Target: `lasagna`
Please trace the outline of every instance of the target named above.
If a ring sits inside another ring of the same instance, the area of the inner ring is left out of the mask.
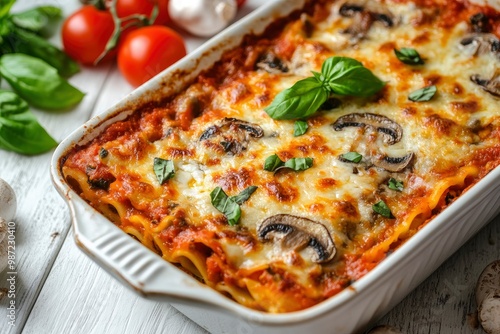
[[[465,0],[432,0],[340,1],[320,0],[307,2],[305,8],[273,23],[262,35],[247,35],[239,46],[223,54],[222,58],[177,94],[138,106],[128,118],[111,124],[89,143],[73,147],[60,162],[64,177],[75,192],[134,239],[214,289],[248,307],[272,313],[290,312],[308,308],[342,291],[375,267],[471,186],[500,164],[500,12],[485,5],[475,5]]]

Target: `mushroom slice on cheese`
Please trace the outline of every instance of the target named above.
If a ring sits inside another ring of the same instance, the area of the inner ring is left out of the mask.
[[[287,214],[278,214],[267,218],[262,222],[258,228],[258,238],[262,240],[281,239],[281,248],[286,249],[300,250],[310,246],[315,251],[311,261],[318,263],[322,263],[330,261],[336,255],[336,248],[329,232],[323,224],[314,221],[307,218],[295,216]]]

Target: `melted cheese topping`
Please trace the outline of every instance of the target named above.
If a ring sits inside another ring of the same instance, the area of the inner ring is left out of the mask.
[[[309,307],[335,294],[365,274],[470,186],[500,163],[500,111],[497,98],[469,79],[475,75],[489,79],[499,68],[499,55],[491,50],[471,53],[460,43],[473,29],[467,19],[478,12],[487,13],[494,31],[497,14],[492,9],[460,4],[465,8],[447,7],[452,1],[432,6],[398,0],[394,2],[371,4],[369,10],[388,16],[392,21],[390,25],[364,10],[352,15],[342,15],[343,2],[328,2],[317,7],[311,16],[289,21],[273,38],[255,38],[223,56],[223,60],[178,95],[154,106],[144,106],[127,120],[113,124],[91,143],[74,149],[65,160],[62,169],[70,185],[95,207],[134,237],[169,261],[179,265],[209,285],[247,306],[271,312],[288,312]],[[294,121],[273,120],[263,110],[280,91],[319,70],[324,60],[332,56],[354,57],[387,84],[382,92],[371,98],[335,97],[341,105],[330,110],[321,110],[307,120],[309,127],[305,135],[294,137]],[[274,233],[269,241],[258,235],[259,228],[267,218],[282,214],[305,218],[325,227],[335,247],[335,257],[326,263],[315,261],[318,250],[309,244],[298,247],[286,247],[284,233]],[[336,132],[332,126],[341,117],[355,113],[385,116],[402,128],[402,139],[392,145],[387,144],[382,133],[373,127],[346,127]],[[226,217],[212,205],[210,193],[219,186],[231,197],[250,186],[259,187],[241,207],[242,214],[238,226],[228,226]],[[270,172],[263,169],[264,160],[275,153],[284,161],[292,158],[311,157],[314,165],[307,170]],[[157,157],[173,161],[176,175],[161,186],[153,169],[153,161]],[[425,61],[425,65],[405,65],[396,58],[394,50],[405,47],[416,48]],[[396,172],[374,165],[384,157],[401,158],[411,153],[414,157],[408,166]],[[430,85],[437,86],[437,94],[428,102],[412,102],[407,98],[411,92]],[[263,137],[254,137],[236,123],[223,125],[227,117],[247,122],[263,131]],[[379,201],[386,203],[395,218],[383,217],[372,208]],[[346,152],[358,152],[364,157],[360,163],[351,163],[338,158]],[[403,183],[402,192],[390,189],[387,182],[391,177]],[[272,70],[258,65],[270,54],[274,62]],[[443,20],[452,16],[451,10],[459,11],[452,22]],[[278,65],[286,65],[287,71],[275,70]]]

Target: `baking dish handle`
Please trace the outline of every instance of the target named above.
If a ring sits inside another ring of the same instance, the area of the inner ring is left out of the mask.
[[[113,276],[141,295],[152,298],[178,302],[183,302],[195,300],[217,305],[226,308],[230,307],[234,308],[237,304],[190,276],[172,264],[168,263],[156,254],[131,238],[107,219],[92,208],[78,196],[74,196],[68,200],[71,211],[75,238],[78,247]]]

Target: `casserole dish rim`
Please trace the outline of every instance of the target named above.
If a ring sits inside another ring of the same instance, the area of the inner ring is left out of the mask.
[[[244,36],[255,32],[249,26],[263,20],[265,16],[271,22],[277,19],[276,14],[279,8],[290,1],[284,0],[266,4],[220,34],[210,40],[185,58],[137,89],[101,114],[92,118],[79,127],[61,142],[54,153],[51,162],[51,177],[56,188],[69,205],[71,214],[72,225],[75,231],[74,236],[79,247],[113,275],[146,297],[185,298],[191,302],[193,296],[181,294],[167,294],[162,291],[148,291],[145,284],[136,284],[127,279],[126,269],[118,267],[110,267],[98,259],[100,255],[93,245],[93,241],[87,238],[82,231],[82,225],[89,222],[82,221],[81,217],[98,214],[100,221],[107,221],[109,226],[116,229],[130,240],[127,244],[147,249],[142,245],[129,238],[111,222],[82,199],[70,188],[62,175],[60,162],[75,145],[84,144],[102,132],[103,128],[131,114],[128,107],[143,97],[166,91],[172,93],[180,85],[187,84],[193,79],[186,79],[186,83],[174,83],[170,88],[164,85],[184,71],[202,68],[204,57],[213,58],[208,62],[215,63],[221,57],[209,56],[231,48],[228,40],[236,35]],[[272,325],[288,324],[308,321],[348,304],[356,296],[361,295],[370,289],[375,289],[378,285],[391,283],[384,280],[392,270],[397,270],[398,263],[412,255],[413,251],[427,241],[432,234],[448,227],[447,222],[452,221],[462,214],[464,210],[473,205],[475,199],[487,192],[493,192],[500,184],[500,165],[489,173],[430,221],[386,258],[359,280],[335,295],[311,307],[298,311],[278,314],[268,313],[249,308],[234,301],[205,285],[199,292],[208,289],[215,292],[219,297],[213,304],[256,322]],[[177,269],[183,278],[190,277],[175,266],[148,250],[153,255],[165,265]],[[307,0],[300,0],[288,6],[302,8]],[[199,299],[203,302],[207,302],[209,298],[205,296]],[[495,189],[487,189],[491,184],[495,185]],[[192,281],[201,284],[191,277]],[[185,288],[193,288],[187,284]]]

